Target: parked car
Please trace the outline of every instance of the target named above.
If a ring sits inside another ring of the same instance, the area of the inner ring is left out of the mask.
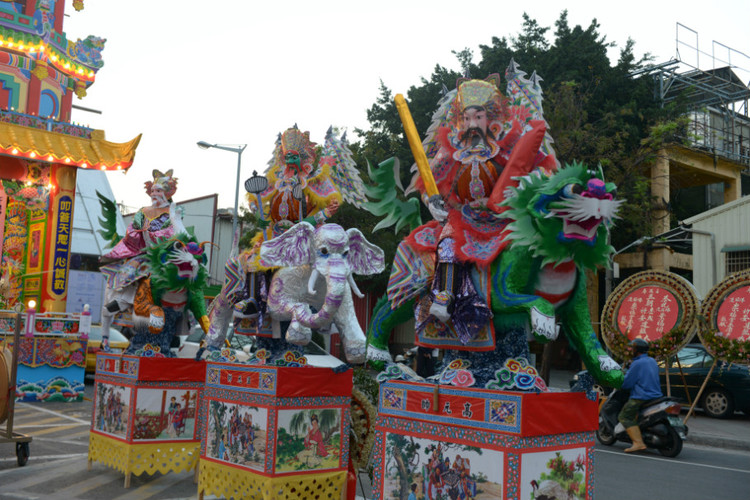
[[[729,364],[719,361],[714,369],[700,398],[699,405],[707,415],[716,418],[728,418],[738,409],[750,415],[750,366],[739,364]],[[685,345],[677,354],[670,359],[669,376],[671,395],[687,406],[694,401],[715,360],[702,344]],[[659,361],[661,390],[666,395],[667,391],[664,362]],[[602,396],[608,395],[612,389],[595,384],[594,389]],[[570,382],[571,388],[585,371],[576,374]]]
[[[94,373],[96,369],[96,354],[101,351],[102,334],[100,325],[92,325],[87,346],[86,359],[86,364],[85,373]],[[116,353],[122,353],[129,345],[129,341],[121,332],[110,326],[109,335],[109,341],[111,352]]]
[[[707,415],[717,418],[728,418],[738,409],[750,415],[750,366],[739,364],[729,364],[719,361],[714,369],[702,394],[699,403]],[[669,379],[671,387],[671,394],[686,404],[690,401],[694,401],[698,392],[714,362],[714,358],[702,344],[688,344],[678,352],[676,358],[672,357],[669,366]],[[660,362],[662,390],[666,395],[666,378],[664,374],[664,363]]]

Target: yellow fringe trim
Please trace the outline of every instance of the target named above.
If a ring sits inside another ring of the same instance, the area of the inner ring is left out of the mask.
[[[148,474],[189,471],[195,468],[199,461],[200,449],[200,442],[131,444],[92,432],[89,437],[89,450],[88,457],[89,461],[98,461],[106,466],[126,474],[140,475],[144,473]]]
[[[346,484],[347,471],[326,472],[276,477],[268,477],[251,471],[217,463],[212,461],[200,459],[198,489],[199,494],[213,495],[229,499],[247,498],[269,500],[307,500],[315,498],[338,499],[343,498],[342,494]]]

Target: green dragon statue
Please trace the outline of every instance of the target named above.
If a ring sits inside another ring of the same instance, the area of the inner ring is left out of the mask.
[[[147,248],[146,253],[148,258],[149,276],[141,278],[138,285],[133,306],[136,331],[127,353],[141,354],[150,344],[154,351],[169,357],[172,337],[178,333],[184,323],[185,316],[189,310],[200,323],[205,333],[208,331],[209,321],[207,316],[204,295],[208,273],[205,266],[207,259],[204,250],[204,244],[199,244],[193,235],[186,233],[178,233],[173,238],[158,242]]]
[[[588,308],[585,270],[606,264],[613,249],[607,242],[607,232],[622,201],[615,200],[615,185],[604,182],[601,171],[593,173],[580,163],[573,163],[551,174],[535,172],[520,179],[517,188],[511,188],[502,205],[508,208],[500,215],[510,220],[505,233],[509,244],[491,264],[488,272],[473,268],[472,279],[479,294],[491,306],[493,331],[483,340],[494,345],[494,349],[474,352],[447,350],[444,364],[461,361],[458,366],[472,366],[477,381],[495,381],[495,372],[510,357],[524,356],[524,349],[516,346],[526,342],[527,332],[532,331],[538,340],[545,342],[556,338],[560,327],[580,354],[587,368],[601,384],[618,387],[624,377],[619,366],[604,350],[593,329]],[[387,296],[378,302],[368,332],[368,359],[389,361],[388,338],[393,327],[409,318],[417,307],[417,321],[420,322],[420,303],[429,293],[434,257],[417,253],[402,242],[394,264]],[[422,318],[428,342],[438,347],[441,338],[452,335],[452,331],[434,318]]]

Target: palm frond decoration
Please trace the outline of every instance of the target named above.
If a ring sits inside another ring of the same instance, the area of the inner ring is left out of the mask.
[[[400,177],[400,162],[398,158],[392,157],[380,163],[376,169],[372,169],[368,160],[368,174],[375,184],[365,186],[366,195],[371,201],[363,202],[363,207],[377,217],[386,216],[374,227],[373,231],[383,228],[393,226],[396,233],[403,227],[407,226],[412,230],[422,224],[419,199],[415,197],[404,199],[403,195],[404,191]]]
[[[100,217],[98,220],[102,228],[97,231],[104,239],[107,243],[106,248],[112,248],[123,238],[117,232],[117,208],[115,203],[111,200],[103,195],[97,190],[96,192],[101,206],[103,218]]]

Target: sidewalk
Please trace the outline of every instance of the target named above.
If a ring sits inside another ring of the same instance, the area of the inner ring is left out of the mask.
[[[717,419],[704,415],[698,407],[687,421],[688,433],[686,444],[746,451],[750,451],[750,416],[742,413],[736,413],[731,419]],[[552,370],[550,376],[550,388],[557,389],[569,390],[569,381],[576,372]],[[684,419],[690,407],[683,407],[682,418]]]

